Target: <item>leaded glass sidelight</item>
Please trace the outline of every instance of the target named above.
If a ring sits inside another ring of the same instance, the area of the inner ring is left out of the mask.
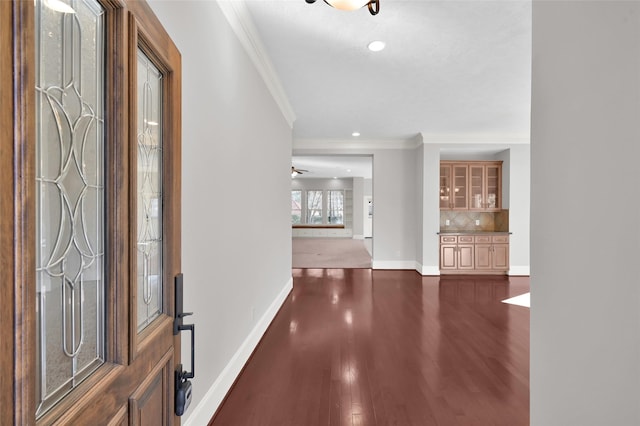
[[[142,330],[162,313],[162,272],[163,268],[162,257],[162,155],[162,74],[140,48],[137,57],[137,204],[137,323],[138,331]]]
[[[36,110],[37,114],[36,173],[37,381],[37,417],[42,415],[104,362],[105,348],[105,221],[104,182],[105,178],[104,115],[105,94],[104,83],[104,11],[98,2],[91,0],[66,0],[67,9],[56,7],[46,0],[36,0]]]

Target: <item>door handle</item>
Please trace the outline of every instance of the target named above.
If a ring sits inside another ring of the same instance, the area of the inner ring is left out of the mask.
[[[183,311],[183,274],[181,273],[175,277],[175,315],[173,325],[173,332],[175,336],[182,331],[190,331],[191,341],[190,350],[191,348],[191,372],[183,370],[182,364],[178,365],[174,373],[175,393],[175,415],[182,416],[190,404],[192,397],[192,386],[189,380],[195,377],[195,324],[183,324],[183,318],[194,313]]]

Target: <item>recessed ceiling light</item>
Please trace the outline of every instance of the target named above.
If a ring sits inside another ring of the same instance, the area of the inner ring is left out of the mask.
[[[350,173],[352,170],[350,169],[345,170]]]
[[[360,136],[360,133],[358,132],[354,132],[353,131],[352,136],[356,137]]]
[[[378,52],[384,49],[386,45],[383,41],[373,41],[367,45],[369,50],[374,52]]]

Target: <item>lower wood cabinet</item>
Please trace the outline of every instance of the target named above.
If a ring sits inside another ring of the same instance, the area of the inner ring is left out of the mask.
[[[450,237],[441,237],[441,241],[440,252],[440,270],[474,270],[474,250],[473,237],[464,237],[452,236]]]
[[[494,235],[487,234],[481,235],[440,235],[440,269],[442,274],[507,274],[509,269],[509,236],[504,234]]]

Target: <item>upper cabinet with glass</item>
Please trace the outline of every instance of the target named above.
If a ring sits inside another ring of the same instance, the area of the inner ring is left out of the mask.
[[[447,210],[496,211],[502,209],[502,161],[440,161],[440,210]]]
[[[469,169],[467,164],[461,163],[453,163],[441,162],[440,169],[440,209],[466,210],[469,208],[468,197],[468,177]]]

